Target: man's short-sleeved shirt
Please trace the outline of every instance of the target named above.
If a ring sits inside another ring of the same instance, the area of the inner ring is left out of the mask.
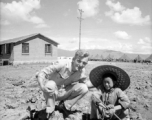
[[[57,63],[53,65],[51,65],[42,69],[37,75],[37,77],[41,77],[46,79],[48,80],[52,80],[56,82],[57,86],[66,85],[64,86],[70,85],[70,84],[75,82],[79,82],[79,80],[85,80],[86,77],[85,72],[85,68],[82,69],[82,70],[74,72],[71,70],[72,62],[68,63]]]

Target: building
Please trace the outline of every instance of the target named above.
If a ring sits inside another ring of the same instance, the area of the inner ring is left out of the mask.
[[[58,62],[60,61],[64,61],[67,62],[65,61],[71,62],[73,58],[74,57],[69,57],[61,56],[59,57],[58,58]]]
[[[56,61],[58,56],[57,51],[57,49],[58,43],[49,38],[46,37],[39,33],[35,34],[34,34],[17,38],[12,39],[3,41],[0,41],[0,60],[1,64],[11,63],[14,64],[31,63],[36,63],[47,62]]]

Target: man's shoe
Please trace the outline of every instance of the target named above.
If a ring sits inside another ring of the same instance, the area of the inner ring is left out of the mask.
[[[57,107],[56,105],[56,110],[58,110],[63,113],[64,117],[66,118],[67,117],[71,114],[73,114],[77,112],[81,112],[76,110],[75,111],[71,111],[66,109],[64,102],[65,101],[60,101],[59,105]]]
[[[51,112],[53,113],[47,113],[47,118],[48,120],[53,118],[55,115],[55,111]]]

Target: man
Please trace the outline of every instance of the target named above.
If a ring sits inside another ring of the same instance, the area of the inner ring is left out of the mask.
[[[43,91],[44,97],[46,101],[46,113],[50,114],[54,111],[55,107],[55,101],[63,101],[62,104],[63,108],[64,106],[66,110],[67,109],[71,110],[74,104],[88,92],[88,87],[92,87],[92,83],[90,81],[86,81],[85,68],[86,64],[87,66],[89,54],[87,52],[80,50],[78,50],[73,58],[71,63],[70,64],[68,63],[64,64],[59,63],[55,65],[51,65],[41,70],[37,75],[38,82],[42,91]],[[62,93],[59,92],[62,87]],[[59,106],[61,104],[60,102]]]

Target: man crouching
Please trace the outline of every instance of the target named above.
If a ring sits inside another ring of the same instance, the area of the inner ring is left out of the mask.
[[[55,101],[60,101],[59,106],[65,111],[63,112],[68,112],[72,111],[72,108],[75,103],[85,95],[88,91],[88,87],[91,87],[92,85],[90,81],[86,81],[85,68],[88,62],[88,58],[89,56],[88,52],[82,51],[83,50],[78,50],[73,58],[71,63],[58,63],[54,65],[51,65],[41,70],[37,75],[38,82],[42,91],[43,91],[44,97],[46,101],[46,113],[51,114],[55,109]],[[58,92],[61,88],[61,86],[63,91],[62,94],[58,94],[60,93]]]

